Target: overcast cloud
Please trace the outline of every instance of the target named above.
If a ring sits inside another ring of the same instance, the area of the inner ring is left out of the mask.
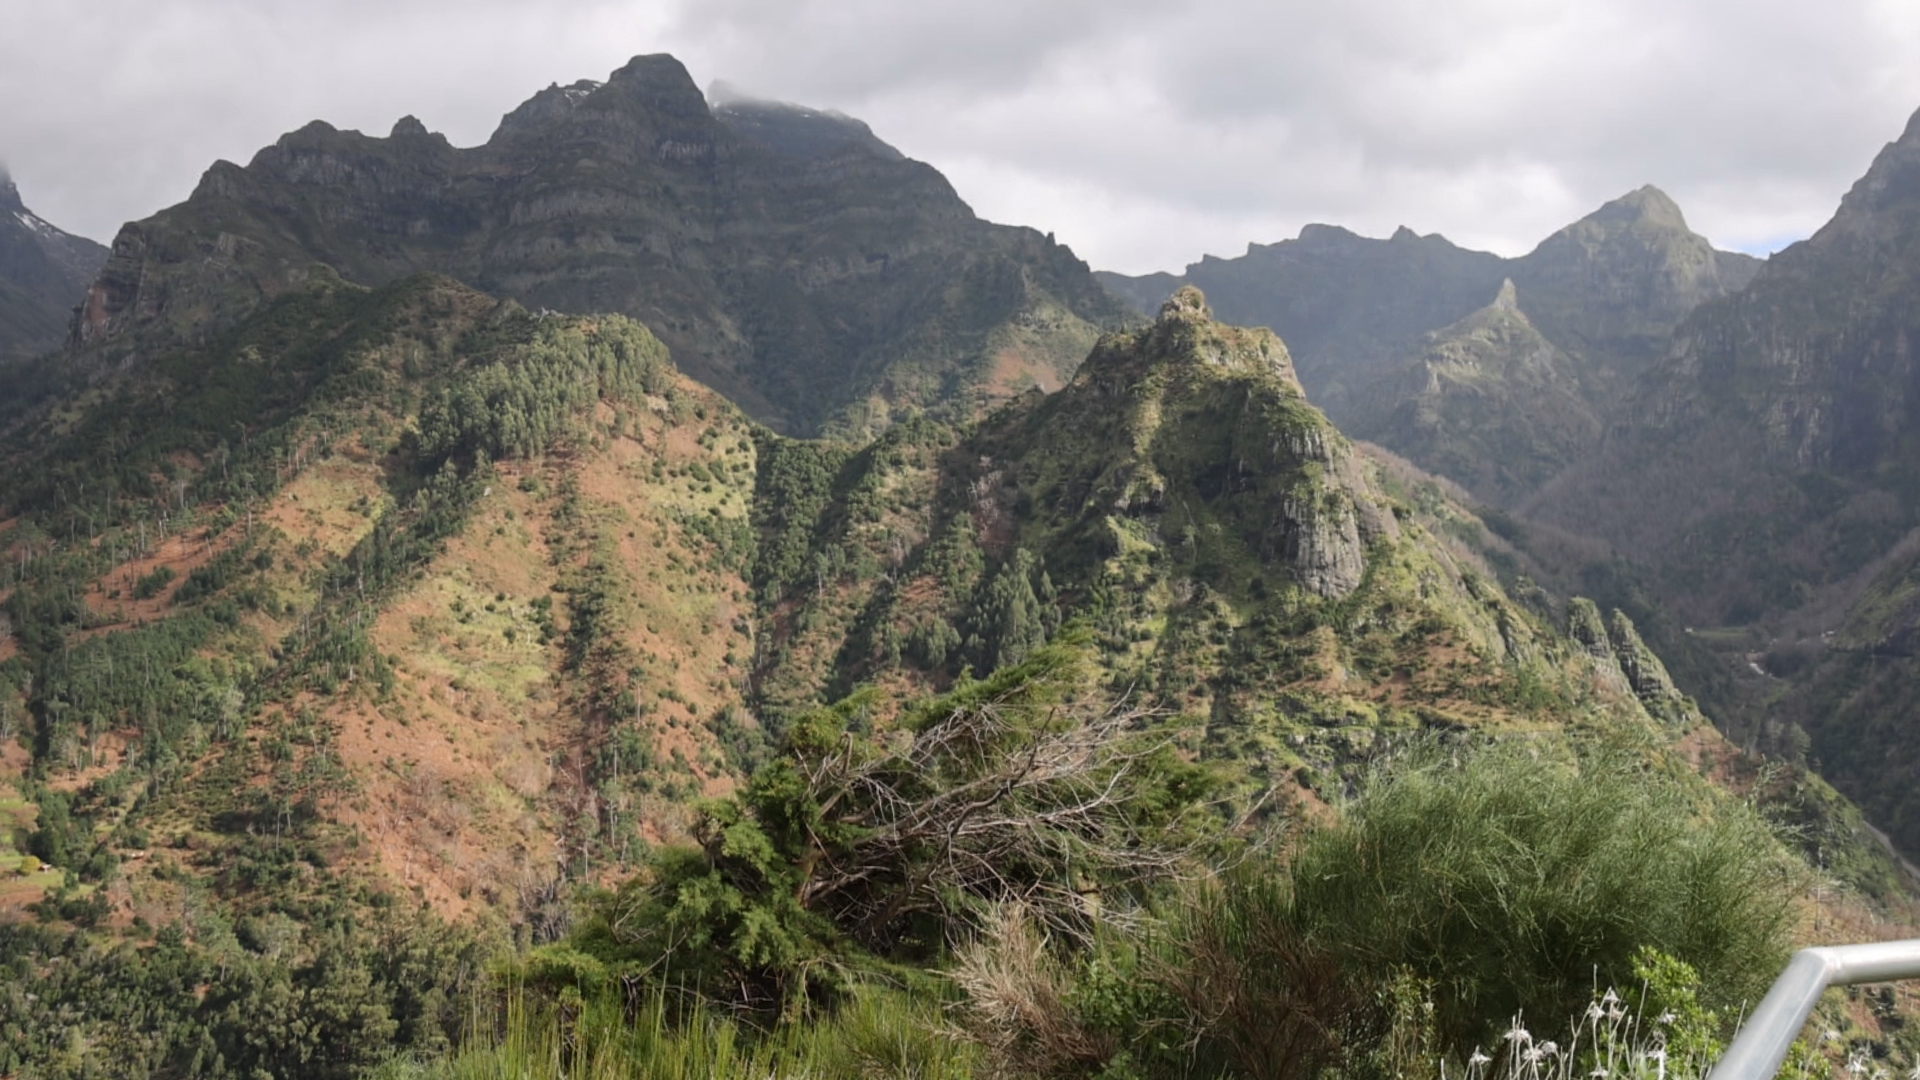
[[[856,114],[904,152],[938,166],[982,216],[1052,231],[1098,268],[1173,271],[1204,253],[1232,255],[1320,220],[1383,236],[1400,224],[1512,255],[1606,200],[1647,182],[1672,193],[1696,228],[1722,246],[1765,252],[1811,232],[1920,102],[1920,5],[1908,0],[1260,0],[547,0],[92,0],[84,4],[0,0],[0,153],[30,206],[56,224],[107,241],[119,224],[183,199],[212,159],[248,160],[258,147],[314,118],[379,134],[409,112],[462,145],[483,142],[502,114],[549,82],[602,77],[634,53],[672,51],[703,85],[719,78],[755,93]]]

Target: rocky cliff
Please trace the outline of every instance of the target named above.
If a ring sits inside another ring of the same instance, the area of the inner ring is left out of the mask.
[[[69,315],[106,259],[108,251],[92,241],[62,231],[27,209],[13,180],[0,169],[0,362],[35,355],[60,346]]]
[[[1101,330],[1129,318],[1071,253],[1037,232],[979,221],[935,169],[904,157],[856,120],[792,106],[737,100],[712,108],[676,59],[639,56],[605,81],[549,87],[507,115],[485,146],[462,150],[407,117],[384,139],[314,123],[261,150],[246,167],[216,162],[187,202],[124,228],[72,329],[75,345],[95,350],[133,347],[144,336],[187,340],[215,331],[327,266],[354,282],[376,285],[429,269],[538,309],[625,312],[657,331],[688,372],[720,390],[765,422],[796,432],[877,430],[907,407],[968,411],[1031,386],[1058,387]]]

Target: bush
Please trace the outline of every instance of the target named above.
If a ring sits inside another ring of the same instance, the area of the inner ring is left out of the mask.
[[[133,589],[133,595],[136,600],[149,600],[161,592],[175,579],[175,573],[170,567],[161,566],[137,579]]]
[[[1331,1067],[1351,1077],[1423,1075],[1447,1055],[1461,1062],[1477,1047],[1498,1047],[1498,1033],[1519,1014],[1551,1023],[1581,1017],[1599,987],[1637,988],[1690,1025],[1673,1046],[1696,1057],[1709,1053],[1710,1030],[1763,988],[1782,963],[1800,881],[1785,851],[1750,809],[1716,800],[1703,785],[1654,772],[1624,755],[1600,754],[1579,764],[1543,759],[1524,745],[1496,745],[1456,759],[1426,747],[1378,770],[1338,821],[1307,830],[1286,856],[1267,850],[1182,890],[1161,915],[1111,930],[1078,956],[1041,947],[1018,919],[1007,920],[963,953],[957,978],[968,995],[972,1029],[997,1068],[1034,1075],[1305,1078]]]
[[[1783,963],[1798,890],[1785,853],[1760,819],[1745,807],[1711,801],[1698,786],[1656,773],[1625,756],[1601,754],[1576,766],[1541,759],[1524,746],[1500,744],[1457,763],[1430,751],[1380,771],[1339,824],[1310,833],[1286,869],[1291,902],[1266,918],[1288,918],[1294,932],[1337,956],[1352,976],[1377,984],[1406,969],[1431,982],[1441,1039],[1455,1050],[1467,1048],[1518,1012],[1554,1018],[1579,1012],[1595,985],[1631,985],[1635,951],[1648,946],[1692,966],[1711,993],[1708,1007],[1752,999]],[[1251,906],[1258,894],[1244,888],[1226,904]]]

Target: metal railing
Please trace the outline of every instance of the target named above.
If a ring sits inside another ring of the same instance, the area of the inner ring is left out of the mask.
[[[1829,987],[1920,978],[1920,939],[1881,943],[1809,948],[1798,952],[1710,1073],[1709,1080],[1772,1080],[1824,991]]]

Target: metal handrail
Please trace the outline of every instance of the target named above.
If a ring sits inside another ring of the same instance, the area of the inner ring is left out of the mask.
[[[1797,953],[1711,1072],[1708,1080],[1772,1080],[1824,991],[1829,987],[1920,978],[1920,939],[1880,943],[1808,948]]]

